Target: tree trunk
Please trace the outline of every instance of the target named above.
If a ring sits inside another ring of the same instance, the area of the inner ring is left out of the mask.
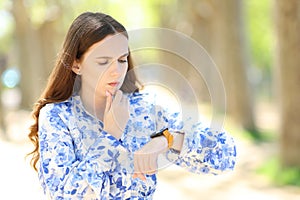
[[[166,4],[160,8],[161,10],[161,27],[170,28],[188,36],[198,44],[200,49],[201,47],[209,53],[211,45],[210,34],[211,14],[210,5],[204,0],[194,0],[184,1],[178,0],[173,4]],[[183,62],[184,57],[179,60],[180,55],[176,57],[175,55],[163,55],[161,60],[167,60],[169,66],[173,67],[186,77],[193,90],[197,99],[202,102],[211,102],[211,95],[208,86],[209,88],[207,81],[210,81],[211,77],[211,64],[208,64],[203,67],[199,67],[200,63],[196,66],[186,62]],[[194,55],[200,52],[192,52],[191,48],[186,46],[185,41],[181,45],[180,41],[169,41],[169,38],[162,38],[160,43],[171,43],[178,48],[186,48],[185,51],[190,53],[189,58],[190,59],[194,56],[199,56],[201,55]],[[181,88],[183,94],[189,98],[190,94],[186,93],[187,88]],[[199,74],[199,68],[201,69]]]
[[[37,32],[33,30],[32,24],[22,0],[14,0],[13,3],[12,11],[15,21],[16,44],[18,53],[18,61],[21,74],[21,79],[20,86],[22,94],[22,99],[21,108],[30,108],[39,95],[41,87],[39,86],[41,85],[39,81],[41,80],[42,76],[40,76],[43,69],[43,65],[40,47]]]
[[[200,46],[204,48],[207,53],[210,54],[212,45],[211,36],[211,31],[212,9],[211,5],[205,0],[190,0],[187,2],[178,0],[178,7],[180,8],[179,15],[183,15],[179,19],[175,26],[177,30],[186,34],[190,36],[197,41]],[[199,97],[202,101],[210,102],[213,103],[211,98],[215,95],[209,93],[209,89],[211,90],[216,88],[207,88],[211,85],[207,83],[208,80],[214,79],[215,76],[212,71],[209,65],[205,67],[201,68],[201,75],[206,77],[195,76],[195,71],[190,69],[189,81],[190,79],[191,83],[195,88],[198,91]],[[223,99],[222,97],[217,99]],[[223,106],[219,106],[220,108]]]
[[[233,118],[247,130],[256,130],[254,122],[253,111],[253,103],[249,83],[247,77],[247,68],[249,65],[246,49],[246,41],[244,33],[243,17],[242,12],[242,1],[238,0],[209,0],[210,4],[213,9],[212,29],[211,32],[212,36],[211,39],[213,43],[212,46],[212,56],[219,68],[223,78],[225,86],[225,90],[227,98],[227,111]]]
[[[275,8],[276,18],[277,49],[276,62],[279,81],[279,98],[281,123],[280,127],[281,139],[281,159],[283,166],[289,167],[292,166],[300,167],[300,158],[299,154],[300,150],[300,1],[296,0],[284,1],[286,0],[276,0]]]
[[[50,9],[48,15],[52,17],[45,20],[41,25],[34,25],[30,19],[30,15],[27,11],[23,0],[14,0],[13,2],[12,13],[14,17],[16,26],[16,43],[18,54],[18,60],[21,73],[21,81],[20,86],[22,94],[22,100],[21,107],[26,109],[31,108],[33,104],[37,99],[41,93],[47,80],[48,76],[54,65],[57,51],[58,51],[57,38],[58,36],[56,28],[61,27],[56,23],[60,22],[60,17],[62,16],[61,9],[59,4],[56,5],[56,9]],[[49,13],[53,10],[54,13]],[[48,7],[51,7],[49,3]]]
[[[198,0],[180,1],[178,0],[176,5],[166,7],[162,11],[162,25],[172,28],[189,35],[195,39],[208,51],[217,65],[221,73],[225,87],[227,99],[227,111],[235,120],[245,128],[252,131],[257,138],[253,114],[253,103],[249,83],[247,77],[246,71],[249,63],[246,48],[246,41],[244,33],[242,10],[242,1],[238,0]],[[202,97],[201,100],[210,100],[214,105],[218,105],[212,109],[223,111],[224,99],[222,95],[225,91],[220,91],[223,87],[217,87],[211,88],[210,94],[207,95],[207,83],[205,84],[196,77],[197,81],[193,81],[194,74],[191,70],[189,79],[192,85],[198,85],[195,87]],[[219,77],[211,68],[211,66],[207,66],[202,69],[205,75],[204,79],[217,84]],[[217,99],[212,99],[212,96],[217,96]],[[171,18],[163,17],[165,16],[172,16]],[[168,14],[169,13],[176,13],[176,15]],[[177,40],[175,44],[179,45]],[[177,60],[174,65],[176,67]]]

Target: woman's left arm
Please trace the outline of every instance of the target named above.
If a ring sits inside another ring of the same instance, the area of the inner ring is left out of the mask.
[[[179,113],[175,113],[169,114],[160,110],[158,113],[158,125],[162,128],[169,128],[169,131],[173,134],[174,138],[173,146],[165,153],[168,160],[176,164],[185,168],[189,171],[195,173],[201,173],[218,174],[224,171],[233,170],[235,165],[236,157],[236,147],[233,139],[227,132],[214,130],[202,122],[192,123],[188,123],[181,120]]]
[[[183,134],[174,133],[174,142],[177,146],[175,145],[168,151],[166,155],[168,159],[178,165],[182,166],[186,168],[190,171],[196,173],[205,173],[218,174],[224,171],[233,170],[235,165],[236,157],[236,147],[233,139],[227,132],[223,131],[214,131],[209,128],[204,126],[200,123],[196,123],[191,130],[185,130]],[[182,142],[182,146],[178,145]]]

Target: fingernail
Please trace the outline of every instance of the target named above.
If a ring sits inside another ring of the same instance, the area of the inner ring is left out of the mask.
[[[109,96],[109,92],[107,90],[105,94],[107,95],[105,96]]]

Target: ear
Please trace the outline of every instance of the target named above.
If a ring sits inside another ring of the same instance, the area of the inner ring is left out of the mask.
[[[81,71],[80,73],[81,67],[79,61],[78,63],[76,59],[73,63],[72,67],[72,71],[78,75],[81,75]]]

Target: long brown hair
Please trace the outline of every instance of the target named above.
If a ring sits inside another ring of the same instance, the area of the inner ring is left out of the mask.
[[[62,49],[58,57],[54,68],[49,77],[47,85],[39,99],[35,104],[33,110],[32,115],[34,119],[34,124],[30,126],[30,132],[28,136],[34,145],[34,150],[28,155],[32,155],[31,164],[36,171],[37,167],[36,165],[40,157],[39,150],[38,125],[38,120],[40,111],[46,104],[51,103],[64,101],[68,99],[76,89],[75,84],[76,75],[72,70],[72,66],[75,60],[76,59],[80,59],[83,54],[87,51],[89,47],[105,38],[106,36],[120,33],[124,35],[128,38],[127,32],[123,25],[122,25],[110,16],[102,13],[97,13],[85,12],[76,18],[71,25],[65,38]],[[127,73],[123,84],[121,90],[126,93],[137,91],[139,83],[134,73],[131,71]],[[134,68],[129,51],[128,62],[128,71]]]

